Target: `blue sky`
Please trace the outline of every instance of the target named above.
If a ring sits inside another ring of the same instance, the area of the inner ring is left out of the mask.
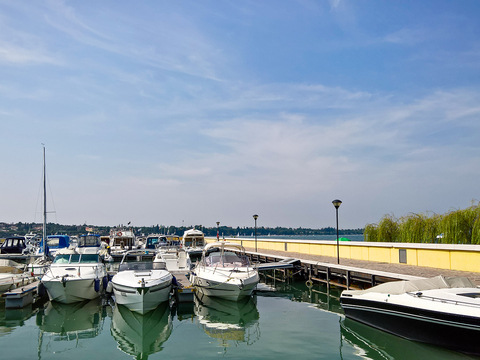
[[[317,227],[335,226],[334,198],[341,199],[339,227],[355,228],[378,222],[384,214],[441,213],[478,203],[480,164],[480,3],[476,1],[259,1],[0,1],[0,151],[1,175],[0,222],[41,221],[42,142],[46,145],[48,188],[49,221],[70,224],[117,225],[131,221],[133,225],[201,225],[253,226],[253,213],[259,214],[258,226]]]

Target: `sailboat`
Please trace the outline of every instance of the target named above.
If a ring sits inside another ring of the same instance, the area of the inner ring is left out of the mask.
[[[49,267],[51,263],[51,259],[48,258],[46,254],[46,238],[47,240],[46,231],[46,216],[47,212],[46,201],[46,166],[45,147],[43,143],[43,148],[43,208],[43,229],[42,246],[43,248],[40,256],[35,257],[31,257],[31,259],[36,259],[28,265],[28,270],[35,276],[41,276],[46,272]]]

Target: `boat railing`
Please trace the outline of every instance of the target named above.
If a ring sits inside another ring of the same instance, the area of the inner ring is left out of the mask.
[[[463,306],[467,306],[475,308],[480,308],[480,304],[471,303],[467,302],[461,301],[430,296],[423,295],[423,293],[421,292],[407,292],[408,295],[419,298],[432,301],[439,302],[447,304],[459,305]],[[466,296],[472,298],[480,298],[480,292],[476,293],[469,293],[461,294],[461,296]]]

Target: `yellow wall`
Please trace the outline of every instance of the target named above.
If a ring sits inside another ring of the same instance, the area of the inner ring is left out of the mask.
[[[389,243],[360,243],[340,242],[339,246],[340,250],[340,258],[344,258],[360,260],[392,263],[399,264],[399,249],[406,249],[407,265],[411,265],[463,271],[480,272],[480,246],[476,247],[470,246],[468,250],[463,250],[459,247],[443,246],[437,245],[429,247],[429,244],[411,244]],[[267,239],[257,240],[257,246],[258,252],[268,252],[268,250],[280,251],[284,251],[286,244],[288,252],[295,252],[303,254],[319,255],[333,257],[337,257],[337,249],[336,242],[324,242],[276,240]],[[228,241],[233,241],[239,243],[243,243],[243,246],[251,249],[255,247],[255,241],[252,239],[241,239],[229,238]],[[208,238],[207,242],[217,241],[213,238]]]

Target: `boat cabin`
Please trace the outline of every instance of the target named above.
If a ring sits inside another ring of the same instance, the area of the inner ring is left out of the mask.
[[[166,236],[148,236],[146,240],[145,247],[147,249],[156,249],[157,247],[161,247],[169,245],[168,244],[168,242]]]
[[[192,229],[185,231],[185,232],[182,239],[182,244],[185,248],[192,247],[204,247],[205,245],[204,234],[201,230]]]
[[[4,242],[0,245],[0,253],[7,254],[22,254],[23,251],[26,247],[25,241],[25,237],[21,236],[16,236],[14,237],[10,237],[6,238]]]
[[[135,248],[137,244],[136,243],[136,238],[134,234],[133,230],[128,229],[128,230],[123,229],[119,230],[113,228],[110,232],[110,244],[109,244],[112,249],[119,250],[130,250]]]

